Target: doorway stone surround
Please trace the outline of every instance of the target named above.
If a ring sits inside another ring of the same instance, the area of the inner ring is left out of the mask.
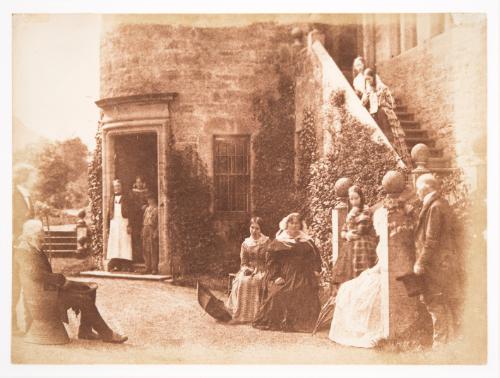
[[[103,187],[103,214],[107,214],[112,182],[115,177],[114,157],[115,153],[115,140],[117,136],[147,133],[155,133],[157,141],[157,175],[158,179],[157,186],[159,213],[159,271],[163,274],[170,274],[170,257],[167,233],[168,210],[167,203],[167,175],[168,153],[168,138],[171,125],[171,110],[170,106],[177,93],[154,93],[148,94],[135,95],[107,98],[96,101],[96,105],[101,109],[102,135]],[[104,221],[103,230],[103,250],[104,267],[106,264],[108,225]]]

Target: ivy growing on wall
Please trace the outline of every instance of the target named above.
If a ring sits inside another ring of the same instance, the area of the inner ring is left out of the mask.
[[[168,184],[169,212],[169,221],[168,228],[171,256],[171,268],[174,278],[190,273],[209,272],[210,266],[216,259],[214,241],[213,215],[210,208],[212,188],[211,181],[207,173],[207,169],[197,152],[191,145],[183,149],[177,149],[171,148],[170,159],[170,168]]]
[[[329,263],[331,256],[331,211],[336,205],[334,186],[338,178],[347,177],[363,188],[368,205],[373,205],[380,199],[381,195],[379,188],[383,177],[387,171],[397,169],[396,159],[392,151],[385,145],[373,140],[373,131],[348,112],[345,103],[345,92],[337,91],[331,94],[329,109],[334,115],[326,114],[331,119],[335,119],[340,128],[331,127],[333,146],[330,154],[315,161],[310,165],[310,176],[307,188],[308,198],[308,217],[310,221],[310,233],[314,238],[323,257],[325,279],[329,278],[331,267]],[[311,140],[311,145],[315,142]]]
[[[91,223],[90,227],[91,235],[91,241],[90,246],[94,264],[97,268],[102,269],[103,237],[103,221],[102,186],[102,125],[99,121],[95,138],[96,142],[96,146],[92,156],[92,160],[89,164],[88,171],[88,193],[90,205],[90,211]]]
[[[255,164],[253,182],[254,206],[255,214],[263,218],[266,230],[272,235],[276,231],[280,220],[289,213],[297,210],[294,179],[295,105],[295,86],[291,75],[287,74],[282,68],[278,67],[277,72],[279,78],[277,94],[272,91],[256,95],[253,102],[253,110],[260,125],[260,130],[253,142],[253,149],[255,157]]]

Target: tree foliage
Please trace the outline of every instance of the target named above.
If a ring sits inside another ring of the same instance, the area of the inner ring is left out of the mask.
[[[34,164],[38,171],[37,180],[35,187],[36,197],[40,200],[56,208],[79,207],[83,206],[86,202],[87,182],[87,160],[88,150],[85,144],[78,138],[74,138],[59,142],[47,143],[37,155]]]

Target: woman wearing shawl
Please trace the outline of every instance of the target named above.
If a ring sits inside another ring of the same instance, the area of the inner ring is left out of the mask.
[[[269,243],[269,238],[261,232],[262,219],[259,217],[253,217],[250,221],[250,236],[243,241],[241,248],[241,267],[233,282],[231,292],[226,305],[232,316],[233,321],[239,323],[252,322],[261,304],[261,283],[264,275],[266,247]]]
[[[253,326],[260,329],[305,332],[311,332],[316,322],[320,309],[320,304],[318,294],[318,277],[321,270],[321,259],[318,251],[310,238],[305,232],[305,225],[299,213],[291,213],[280,222],[280,228],[274,241],[269,244],[267,255],[267,270],[263,281],[264,301],[255,319]]]

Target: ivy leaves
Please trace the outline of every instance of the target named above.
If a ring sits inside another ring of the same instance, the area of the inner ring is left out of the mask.
[[[88,193],[90,205],[90,209],[91,223],[90,227],[91,233],[91,241],[90,245],[95,266],[102,269],[103,239],[103,222],[102,185],[102,125],[99,121],[95,138],[96,142],[96,146],[92,156],[92,160],[89,164],[88,169]]]
[[[391,151],[384,145],[373,140],[371,129],[349,113],[345,106],[345,97],[343,91],[332,92],[328,110],[326,115],[330,122],[340,122],[340,128],[329,127],[330,132],[334,133],[332,153],[323,157],[316,158],[317,144],[315,134],[314,118],[310,109],[304,111],[303,130],[300,135],[300,153],[299,160],[302,172],[308,172],[300,180],[300,184],[307,186],[298,189],[304,192],[307,199],[307,205],[303,207],[307,213],[307,218],[310,222],[309,230],[321,252],[324,263],[323,279],[329,280],[331,272],[330,260],[332,251],[331,242],[331,212],[337,203],[334,188],[335,183],[339,178],[346,177],[362,187],[368,204],[373,206],[380,198],[380,185],[382,178],[387,171],[396,169],[397,163]]]

